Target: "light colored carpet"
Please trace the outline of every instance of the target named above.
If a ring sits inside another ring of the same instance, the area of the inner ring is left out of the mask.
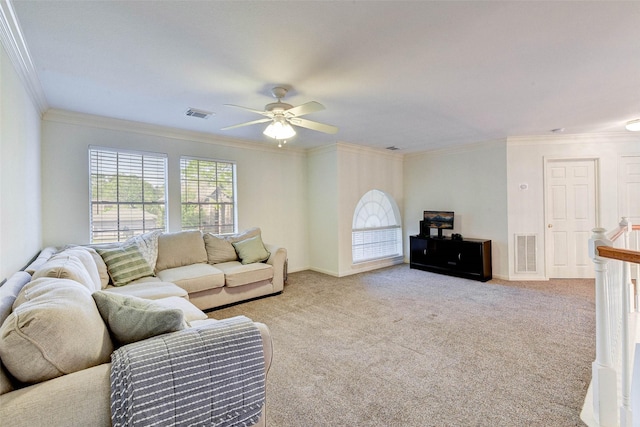
[[[590,379],[590,367],[595,355],[595,337],[593,280],[559,280],[547,282],[510,282],[495,280],[485,283],[412,270],[405,264],[338,279],[311,271],[291,273],[283,294],[211,312],[208,316],[219,319],[242,314],[268,325],[273,338],[274,358],[267,380],[267,423],[269,427],[330,426],[582,426],[579,415]]]

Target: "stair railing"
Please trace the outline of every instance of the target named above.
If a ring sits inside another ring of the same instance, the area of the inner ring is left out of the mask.
[[[640,227],[633,225],[624,217],[618,227],[608,232],[602,228],[595,228],[589,243],[589,253],[595,265],[596,329],[596,358],[592,365],[592,379],[590,392],[592,396],[592,417],[581,417],[588,425],[602,427],[615,426],[630,427],[640,425],[640,413],[635,414],[637,420],[633,421],[632,400],[640,399],[640,395],[631,396],[633,370],[632,365],[635,349],[635,326],[638,316],[638,280],[640,273],[640,252],[638,248],[640,236]],[[633,231],[635,242],[631,250],[630,238]],[[632,279],[632,265],[634,265],[635,283]],[[591,402],[585,401],[585,408]]]

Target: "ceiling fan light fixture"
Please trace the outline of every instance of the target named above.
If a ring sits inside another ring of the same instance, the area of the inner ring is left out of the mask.
[[[267,126],[263,133],[265,135],[274,139],[278,140],[282,140],[291,138],[296,135],[296,133],[292,126],[283,119],[274,119],[274,121]]]
[[[640,119],[634,119],[636,120],[632,120],[626,123],[626,126],[625,126],[628,131],[640,131]]]

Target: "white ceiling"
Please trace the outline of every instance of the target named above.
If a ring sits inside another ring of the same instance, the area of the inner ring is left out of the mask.
[[[566,133],[622,132],[626,121],[640,117],[640,1],[575,2],[327,1],[37,1],[13,0],[13,4],[49,107],[197,131],[264,144],[274,142],[261,134],[265,124],[224,131],[220,128],[263,117],[225,104],[234,104],[261,110],[272,100],[270,89],[277,84],[292,87],[285,101],[295,106],[315,99],[327,108],[304,117],[340,127],[336,136],[302,129],[290,143],[306,149],[338,141],[381,148],[395,145],[406,153],[515,136],[550,134],[551,129],[564,128]],[[216,112],[207,121],[185,116],[188,107]]]

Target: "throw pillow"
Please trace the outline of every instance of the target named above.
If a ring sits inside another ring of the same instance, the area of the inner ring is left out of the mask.
[[[269,258],[270,252],[266,250],[260,236],[255,237],[238,242],[232,243],[238,254],[238,256],[241,260],[242,264],[247,264],[265,261]]]
[[[96,250],[102,257],[107,267],[114,286],[120,286],[125,285],[130,282],[137,279],[154,275],[153,271],[138,249],[136,245],[107,248],[96,248]]]
[[[107,325],[115,341],[122,345],[142,340],[154,336],[184,329],[185,323],[183,311],[178,308],[168,308],[152,300],[148,300],[136,297],[101,291],[92,294],[99,312]]]
[[[160,230],[156,230],[149,232],[129,238],[122,246],[136,245],[139,250],[153,271],[155,270],[158,254],[158,238],[162,231]]]
[[[13,312],[9,315],[0,328],[0,357],[7,370],[18,380],[27,383],[36,383],[108,362],[113,348],[108,331],[91,297],[90,291],[81,284],[67,279],[38,278],[25,285],[18,295],[13,306]]]
[[[226,262],[235,261],[238,259],[236,251],[231,242],[224,238],[218,237],[210,233],[206,233],[204,236],[204,241],[207,254],[208,263],[213,265]]]

